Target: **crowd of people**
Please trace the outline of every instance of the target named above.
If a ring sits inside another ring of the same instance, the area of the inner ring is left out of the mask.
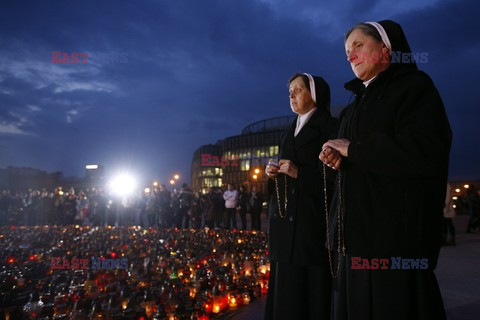
[[[179,189],[175,188],[172,193],[162,183],[158,187],[130,196],[117,196],[96,188],[82,190],[78,192],[73,188],[65,190],[60,186],[51,192],[44,189],[40,190],[31,190],[14,194],[4,189],[0,195],[0,225],[68,225],[72,224],[96,226],[104,226],[108,225],[123,226],[139,225],[146,227],[175,227],[179,229],[187,228],[214,228],[237,229],[237,216],[241,219],[238,229],[247,230],[247,217],[250,216],[250,230],[261,230],[261,214],[265,197],[253,186],[249,193],[243,185],[237,190],[233,184],[228,184],[228,190],[210,188],[209,192],[205,194],[192,191],[186,183]]]

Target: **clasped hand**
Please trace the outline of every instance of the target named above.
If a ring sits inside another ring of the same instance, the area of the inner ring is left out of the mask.
[[[283,173],[288,175],[293,178],[297,178],[298,170],[297,166],[290,160],[284,159],[282,159],[278,162],[278,166],[274,161],[270,161],[266,167],[265,171],[268,177],[274,179],[279,173]]]
[[[344,139],[336,139],[327,141],[322,147],[322,150],[319,155],[319,159],[326,165],[330,167],[335,170],[337,170],[341,167],[342,157],[348,157],[348,147],[351,141]]]

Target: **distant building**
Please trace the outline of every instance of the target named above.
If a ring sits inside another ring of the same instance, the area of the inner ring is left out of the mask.
[[[223,154],[222,153],[222,141],[220,140],[214,145],[205,145],[197,149],[194,153],[192,161],[191,174],[191,184],[194,191],[207,192],[209,187],[222,187],[224,182],[223,177],[224,167],[218,166],[202,166],[202,155],[211,155],[211,157],[216,157],[221,158]]]
[[[265,167],[269,159],[278,158],[278,146],[282,134],[291,124],[297,115],[291,115],[267,119],[250,124],[245,127],[240,135],[229,137],[219,141],[214,145],[206,145],[202,146],[195,151],[192,158],[191,177],[192,187],[194,191],[206,192],[209,187],[221,187],[231,182],[237,186],[245,185],[249,191],[253,185],[257,185],[257,189],[261,192],[266,193],[267,189],[267,178],[264,173]]]
[[[105,185],[105,171],[103,166],[102,165],[94,164],[90,164],[85,166],[85,177],[83,180],[83,185],[84,187],[88,187],[103,188]]]
[[[60,186],[67,188],[73,187],[76,190],[84,190],[94,188],[105,188],[105,178],[103,166],[99,165],[95,167],[91,166],[86,166],[85,177],[83,178],[69,177],[65,178],[61,172],[48,173],[39,169],[24,167],[14,167],[0,168],[0,190],[9,190],[13,192],[23,192],[30,189],[35,190],[45,189],[51,191]]]
[[[4,169],[0,168],[0,188],[16,192],[25,191],[29,189],[40,189],[44,188],[50,190],[52,190],[61,184],[63,176],[61,172],[48,173],[38,169],[23,167],[8,167]]]

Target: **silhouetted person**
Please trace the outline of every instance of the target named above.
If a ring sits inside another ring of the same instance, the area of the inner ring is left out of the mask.
[[[478,190],[476,186],[472,184],[468,189],[466,195],[466,201],[468,205],[469,215],[470,217],[468,223],[467,229],[466,233],[471,233],[475,231],[479,227],[480,219],[479,214],[480,216],[480,197],[478,193]]]
[[[456,245],[455,238],[455,229],[452,220],[455,216],[455,210],[453,207],[453,201],[451,193],[451,188],[450,184],[447,184],[447,189],[445,201],[445,205],[443,210],[444,216],[444,245]]]
[[[246,230],[247,228],[247,221],[246,217],[248,204],[249,196],[249,195],[246,191],[244,186],[243,185],[239,187],[238,202],[237,206],[240,208],[239,213],[241,221],[242,226],[242,230]]]
[[[251,229],[254,230],[261,230],[261,214],[263,206],[264,198],[263,194],[257,192],[257,187],[253,186],[248,198],[249,212],[251,212]]]
[[[177,228],[181,229],[183,224],[183,228],[188,229],[190,225],[191,210],[194,197],[192,191],[185,182],[182,186],[180,193],[178,197],[179,201],[179,207],[178,214],[176,218],[176,224]]]

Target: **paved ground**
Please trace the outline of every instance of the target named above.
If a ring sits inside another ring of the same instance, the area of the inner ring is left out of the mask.
[[[453,218],[457,233],[457,246],[442,247],[437,268],[435,272],[440,286],[447,314],[448,320],[476,320],[480,319],[480,233],[470,234],[465,233],[468,217],[464,216]],[[240,320],[258,320],[263,319],[263,315],[265,302],[265,298],[256,301],[247,307],[243,308],[229,318],[231,319]]]
[[[457,246],[443,247],[440,253],[440,258],[436,272],[447,312],[448,319],[453,320],[476,320],[480,319],[480,233],[470,234],[465,233],[468,217],[465,216],[455,217],[454,222],[457,232]]]

